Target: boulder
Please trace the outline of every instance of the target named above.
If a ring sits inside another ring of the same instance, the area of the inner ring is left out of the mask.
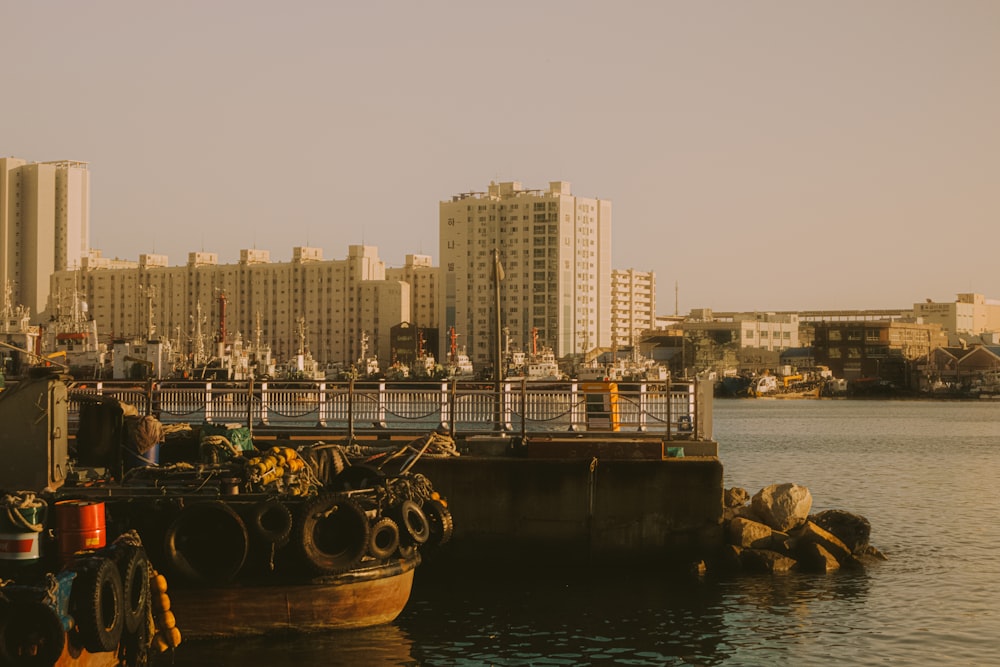
[[[735,508],[745,506],[750,499],[749,493],[744,489],[740,487],[733,487],[724,491],[724,508]]]
[[[821,546],[828,552],[842,565],[854,564],[855,560],[852,555],[851,551],[839,538],[809,520],[795,532],[794,536],[796,541],[795,552],[798,558],[810,545],[817,544]]]
[[[741,556],[742,548],[732,545],[726,544],[721,547],[710,565],[710,570],[728,573],[734,573],[740,571],[742,568]]]
[[[743,518],[759,522],[758,517],[753,513],[751,508],[747,505],[741,505],[743,506],[731,507],[725,507],[723,510],[723,520],[726,524],[736,518]]]
[[[773,551],[760,549],[745,549],[740,552],[741,562],[744,569],[751,572],[767,573],[772,574],[789,572],[797,565],[796,560]]]
[[[771,546],[773,530],[764,524],[741,517],[736,517],[729,523],[728,532],[729,543],[739,547],[764,549]]]
[[[836,557],[820,544],[815,542],[802,545],[797,552],[800,568],[801,569],[812,572],[827,573],[838,570],[841,566]]]
[[[870,523],[865,517],[842,510],[833,509],[823,511],[809,517],[810,521],[836,536],[855,554],[861,554],[868,547],[871,529]]]
[[[770,485],[762,489],[755,494],[751,501],[751,509],[762,521],[775,530],[788,531],[801,525],[807,521],[812,503],[812,497],[808,488],[792,483]]]

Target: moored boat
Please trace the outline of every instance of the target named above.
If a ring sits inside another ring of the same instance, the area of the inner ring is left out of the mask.
[[[134,536],[150,569],[171,579],[169,617],[184,628],[184,637],[219,637],[364,627],[392,621],[406,605],[421,551],[448,542],[452,528],[450,510],[425,477],[407,472],[355,464],[337,447],[317,443],[297,448],[277,443],[259,450],[244,427],[167,430],[153,418],[130,415],[127,406],[107,397],[81,403],[79,427],[73,439],[69,438],[65,407],[70,397],[63,377],[48,375],[35,377],[0,395],[0,421],[6,425],[0,443],[15,464],[0,474],[0,488],[38,488],[49,507],[100,507],[100,535],[111,544],[125,536]],[[68,549],[41,545],[49,566],[43,574],[59,574],[54,564],[67,561]],[[133,640],[147,650],[156,637],[155,630]],[[130,599],[126,592],[110,608],[121,611]],[[87,558],[103,557],[89,549],[82,551]]]

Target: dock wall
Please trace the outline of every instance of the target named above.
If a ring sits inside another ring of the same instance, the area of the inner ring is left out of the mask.
[[[654,561],[692,556],[722,544],[723,465],[713,456],[642,460],[623,460],[598,458],[550,459],[503,456],[463,456],[444,459],[421,459],[414,470],[427,476],[447,500],[454,518],[454,536],[443,552],[450,558],[480,559],[487,555],[520,562],[537,558],[584,562],[622,559]]]

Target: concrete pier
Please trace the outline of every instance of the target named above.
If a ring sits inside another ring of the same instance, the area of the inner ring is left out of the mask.
[[[465,452],[457,458],[422,458],[413,470],[425,474],[448,501],[454,520],[454,535],[441,557],[462,560],[494,557],[509,562],[547,560],[558,562],[665,562],[703,554],[722,544],[723,466],[716,455],[717,443],[704,441],[670,442],[673,458],[657,454],[664,442],[655,438],[568,438],[522,442],[509,438],[481,438],[464,446]]]

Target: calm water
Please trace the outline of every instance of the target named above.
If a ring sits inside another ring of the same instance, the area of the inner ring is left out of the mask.
[[[603,572],[571,573],[541,580],[519,572],[492,572],[484,576],[425,581],[418,574],[410,604],[393,626],[300,639],[185,644],[173,665],[274,665],[302,667],[337,665],[528,665],[624,664],[633,665],[805,665],[809,664],[1000,665],[1000,484],[1000,403],[946,402],[716,400],[715,429],[725,467],[726,486],[742,486],[752,493],[774,482],[796,482],[811,489],[815,511],[836,507],[862,514],[872,522],[872,540],[890,559],[861,573],[697,578],[679,573],[641,576]]]

